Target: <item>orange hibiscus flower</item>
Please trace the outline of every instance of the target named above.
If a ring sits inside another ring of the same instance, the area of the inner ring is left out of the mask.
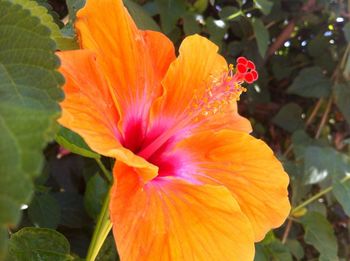
[[[254,242],[261,240],[269,229],[280,226],[288,215],[290,208],[287,189],[288,177],[279,162],[265,143],[250,136],[251,126],[246,119],[238,115],[236,101],[243,89],[242,82],[252,83],[257,77],[254,64],[244,58],[239,58],[237,67],[228,66],[224,58],[217,53],[217,46],[199,35],[188,36],[182,43],[176,59],[173,45],[167,37],[157,32],[139,30],[124,7],[121,0],[88,0],[86,6],[78,12],[76,25],[82,50],[59,52],[62,63],[60,70],[66,78],[64,89],[66,97],[61,104],[63,112],[59,122],[82,136],[91,148],[99,153],[116,159],[110,207],[110,217],[113,224],[113,231],[121,260],[252,260],[254,256]]]

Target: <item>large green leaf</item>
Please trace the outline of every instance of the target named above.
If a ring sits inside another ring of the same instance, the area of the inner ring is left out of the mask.
[[[16,261],[64,261],[73,260],[73,257],[69,256],[70,250],[69,242],[63,235],[59,233],[54,230],[41,228],[32,228],[24,228],[12,235],[10,240],[9,247],[9,253],[11,260]]]
[[[301,220],[303,226],[305,231],[305,235],[304,239],[306,243],[313,245],[320,253],[320,260],[325,261],[334,261],[338,260],[337,254],[338,248],[337,241],[333,229],[331,225],[326,218],[319,213],[315,212],[308,212]]]
[[[56,47],[55,43],[51,38],[50,29],[40,23],[42,22],[35,15],[18,4],[5,0],[0,0],[0,115],[0,131],[1,135],[0,144],[0,227],[16,225],[20,217],[20,208],[22,204],[28,203],[33,191],[32,179],[40,173],[43,161],[42,150],[53,137],[57,128],[56,120],[60,111],[57,101],[62,99],[62,93],[59,87],[63,82],[63,77],[55,70],[59,65],[59,59],[53,54]],[[0,248],[5,243],[0,241]]]
[[[326,97],[330,94],[331,88],[331,82],[323,73],[321,68],[317,67],[307,68],[303,69],[295,79],[291,86],[288,88],[288,92],[292,94],[296,94],[305,97],[317,98]]]
[[[25,9],[30,11],[32,15],[37,17],[38,18],[39,18],[41,23],[49,28],[51,32],[51,36],[55,41],[57,44],[57,49],[61,50],[65,50],[76,49],[78,48],[75,38],[71,37],[64,36],[61,32],[58,26],[54,21],[52,16],[48,13],[48,10],[44,7],[40,5],[38,5],[35,1],[23,0],[7,0],[15,4],[19,4],[20,5]]]

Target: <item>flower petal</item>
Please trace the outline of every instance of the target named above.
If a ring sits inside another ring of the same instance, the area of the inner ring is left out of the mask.
[[[224,129],[228,129],[250,133],[253,129],[249,120],[239,115],[236,101],[235,103],[231,103],[225,106],[222,111],[213,115],[209,117],[207,121],[205,121],[196,128],[197,132],[209,130],[213,130],[214,131]]]
[[[120,145],[121,135],[118,126],[119,115],[114,102],[113,98],[110,93],[108,84],[104,78],[100,67],[97,63],[95,54],[91,51],[87,50],[64,51],[57,53],[61,60],[60,72],[65,76],[66,82],[64,86],[65,100],[61,102],[62,112],[59,123],[81,135],[90,147],[95,151],[103,155],[118,159],[119,161],[124,162],[130,166],[135,168],[144,182],[148,181],[156,176],[158,172],[158,168]]]
[[[162,82],[164,89],[164,94],[153,109],[156,116],[161,114],[165,117],[175,117],[184,113],[191,103],[196,92],[202,93],[211,79],[211,76],[220,73],[226,69],[227,69],[227,64],[224,58],[217,54],[218,48],[217,46],[205,38],[198,35],[194,35],[185,38],[180,47],[178,57],[170,66],[166,75]]]
[[[281,225],[289,214],[290,206],[287,189],[289,181],[288,175],[284,171],[282,166],[279,161],[275,158],[270,148],[262,141],[254,138],[246,133],[227,130],[223,130],[215,133],[211,132],[204,132],[193,136],[179,143],[177,149],[183,150],[190,154],[191,160],[197,167],[197,172],[190,174],[189,178],[197,180],[204,183],[219,184],[228,188],[240,206],[241,209],[249,219],[254,229],[256,242],[263,239],[267,231]]]
[[[213,79],[221,77],[223,73],[227,72],[227,63],[223,57],[217,53],[218,47],[207,39],[198,35],[194,35],[185,38],[180,47],[179,52],[179,56],[176,60],[172,62],[162,82],[163,88],[163,94],[155,103],[151,111],[151,118],[154,126],[162,125],[162,122],[167,122],[167,128],[171,128],[174,126],[179,127],[191,127],[199,125],[199,129],[208,128],[231,128],[235,130],[243,130],[249,132],[251,131],[251,126],[249,122],[238,114],[236,102],[226,105],[221,113],[207,117],[203,124],[198,124],[195,119],[193,111],[191,111],[191,107],[195,105],[195,99],[200,99],[205,92],[209,85],[213,84]],[[180,124],[182,120],[187,123],[183,126]]]
[[[247,219],[242,213],[238,205],[228,190],[221,186],[191,184],[177,178],[160,178],[145,185],[139,181],[139,177],[133,169],[121,163],[117,163],[114,169],[114,174],[117,180],[112,189],[110,208],[110,214],[113,225],[113,230],[121,260],[209,260],[253,260],[254,252],[253,236],[252,229]]]
[[[118,141],[120,134],[117,125],[119,119],[119,115],[114,105],[114,102],[109,92],[109,88],[107,83],[104,79],[101,69],[97,64],[95,54],[87,50],[77,50],[73,51],[58,52],[57,54],[61,60],[60,72],[65,76],[66,82],[64,86],[65,97],[64,101],[60,104],[62,108],[62,115],[59,121],[62,125],[80,134],[91,148],[101,154],[106,155],[109,150],[121,147]]]
[[[121,0],[106,0],[102,1],[88,0],[84,8],[78,12],[76,26],[79,36],[82,48],[94,50],[97,54],[97,59],[103,69],[104,73],[111,84],[111,89],[117,103],[123,123],[120,124],[126,129],[125,125],[129,118],[145,119],[148,115],[149,109],[153,101],[160,94],[160,81],[171,61],[175,59],[174,48],[170,40],[160,33],[147,31],[139,31],[124,6]]]

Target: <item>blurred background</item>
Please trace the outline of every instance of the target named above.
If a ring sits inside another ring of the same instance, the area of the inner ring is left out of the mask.
[[[255,136],[268,143],[282,162],[291,179],[290,192],[293,209],[290,217],[282,227],[269,233],[263,241],[257,244],[256,260],[350,260],[350,182],[347,178],[350,173],[349,149],[350,139],[350,58],[350,0],[344,0],[155,0],[126,0],[125,4],[140,28],[161,31],[167,35],[177,47],[186,36],[197,33],[207,37],[220,47],[220,52],[232,64],[238,56],[244,56],[254,61],[258,68],[259,80],[250,86],[239,102],[239,111],[252,122]],[[85,256],[103,199],[108,189],[108,182],[101,174],[101,163],[109,169],[112,163],[109,159],[101,159],[89,151],[76,150],[74,154],[63,149],[58,143],[72,149],[68,143],[79,137],[71,137],[67,130],[61,129],[56,137],[57,143],[50,143],[45,150],[44,171],[35,179],[34,196],[30,204],[24,205],[20,225],[9,232],[13,233],[23,227],[32,226],[56,229],[68,239],[72,255],[77,259]],[[39,4],[47,8],[64,35],[73,39],[62,48],[68,49],[77,48],[73,26],[76,11],[84,5],[84,0],[36,0]],[[97,260],[118,260],[112,235],[105,243]]]

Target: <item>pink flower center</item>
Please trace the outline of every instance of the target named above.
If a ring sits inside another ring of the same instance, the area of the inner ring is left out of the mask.
[[[175,121],[161,120],[159,124],[148,129],[148,122],[141,117],[137,117],[129,119],[124,130],[124,137],[121,143],[135,154],[145,159],[151,163],[159,167],[159,172],[158,177],[180,175],[189,163],[184,152],[178,153],[171,152],[177,140],[185,132],[192,127],[196,126],[209,119],[209,116],[220,112],[227,104],[238,101],[241,94],[247,90],[240,85],[246,82],[250,84],[257,80],[258,76],[253,62],[243,57],[237,58],[237,65],[235,69],[231,64],[226,72],[225,72],[218,78],[213,78],[204,92],[199,95],[195,93],[192,101],[184,113],[184,117],[180,118]],[[176,122],[174,127],[171,122]]]
[[[128,121],[127,127],[125,129],[125,133],[122,145],[130,150],[135,154],[144,158],[149,162],[155,165],[159,168],[158,177],[167,176],[174,176],[179,175],[183,170],[185,158],[184,154],[177,153],[173,153],[172,150],[176,140],[176,134],[167,139],[159,146],[151,154],[146,157],[141,154],[142,151],[147,148],[158,138],[168,130],[167,125],[169,124],[165,124],[161,126],[154,126],[151,130],[147,131],[145,127],[142,123],[141,119],[134,119]]]

